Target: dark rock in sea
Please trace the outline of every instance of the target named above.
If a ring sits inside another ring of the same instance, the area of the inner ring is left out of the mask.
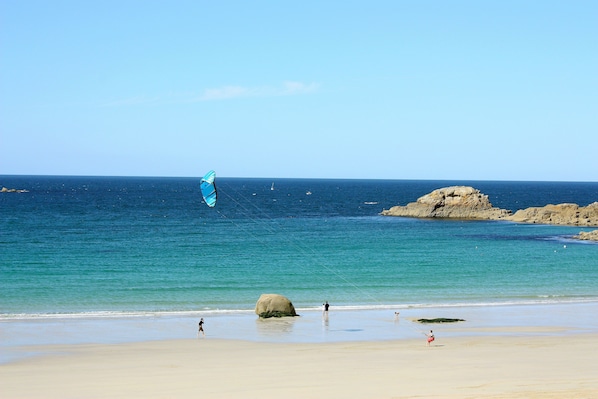
[[[451,323],[465,321],[464,319],[448,318],[437,318],[433,319],[418,319],[417,321],[421,323],[427,324],[434,323]]]
[[[11,189],[4,187],[3,186],[0,190],[0,193],[26,193],[30,191],[23,189]]]

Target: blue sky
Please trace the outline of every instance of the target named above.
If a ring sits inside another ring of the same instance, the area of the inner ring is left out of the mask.
[[[252,1],[20,1],[0,1],[0,174],[118,175],[129,176],[198,176],[213,168],[220,176],[333,178],[598,181],[598,1],[336,1]]]

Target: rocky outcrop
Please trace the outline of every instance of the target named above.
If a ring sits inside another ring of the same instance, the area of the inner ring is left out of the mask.
[[[510,210],[494,208],[488,199],[488,197],[475,188],[466,186],[452,186],[435,190],[428,194],[421,197],[414,203],[410,203],[405,206],[395,206],[381,212],[381,215],[423,218],[444,218],[490,220],[504,220],[522,223],[528,223],[575,226],[598,226],[598,201],[585,207],[574,204],[547,205],[543,207],[533,207],[517,211],[513,214]]]
[[[255,313],[263,318],[293,316],[298,316],[293,305],[289,299],[284,296],[277,294],[262,294],[256,304]]]
[[[30,191],[23,189],[11,189],[4,187],[3,186],[0,190],[0,193],[26,193]]]
[[[594,231],[586,232],[581,232],[577,235],[572,237],[575,239],[583,240],[588,241],[594,241],[598,242],[598,230],[592,230]]]
[[[580,207],[579,205],[567,203],[554,205],[550,204],[543,207],[532,207],[518,211],[507,219],[515,222],[560,225],[583,226],[598,226],[598,202],[595,202],[585,207]]]
[[[503,219],[512,214],[511,211],[493,207],[488,198],[488,196],[483,194],[478,190],[472,187],[464,186],[450,186],[452,187],[441,188],[419,198],[414,203],[410,203],[405,206],[395,206],[381,212],[381,215],[388,216],[399,216],[425,218],[448,218],[467,219],[496,220]]]

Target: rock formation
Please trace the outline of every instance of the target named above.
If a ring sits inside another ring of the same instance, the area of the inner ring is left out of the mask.
[[[255,313],[263,318],[293,316],[298,316],[293,305],[289,299],[279,294],[262,294],[256,304]]]
[[[519,210],[507,219],[515,222],[560,225],[587,226],[598,226],[598,202],[595,202],[585,207],[581,207],[576,204],[571,204],[567,203],[555,205],[550,204],[543,207],[533,207],[522,210]]]
[[[543,207],[533,207],[517,211],[513,215],[510,210],[494,208],[485,195],[475,188],[466,186],[452,186],[435,190],[428,194],[421,197],[414,203],[410,203],[405,206],[395,206],[380,213],[385,216],[397,216],[423,218],[443,218],[493,220],[504,220],[522,223],[530,223],[575,226],[598,226],[598,201],[584,207],[574,204],[547,205]]]
[[[592,241],[597,241],[598,243],[598,230],[592,230],[594,231],[586,232],[581,232],[577,235],[573,237],[573,238],[581,240]]]
[[[511,211],[497,208],[494,208],[488,199],[488,196],[483,194],[478,190],[472,187],[464,186],[450,186],[452,187],[441,188],[419,198],[416,202],[407,204],[406,206],[396,206],[392,207],[388,210],[383,210],[381,215],[388,216],[401,216],[425,218],[446,218],[469,219],[492,220],[504,219],[511,214]]]
[[[0,190],[0,193],[26,193],[30,191],[23,189],[11,189],[4,187],[3,186]]]

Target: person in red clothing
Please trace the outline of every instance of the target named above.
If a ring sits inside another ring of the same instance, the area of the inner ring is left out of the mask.
[[[430,346],[430,343],[434,341],[435,339],[434,335],[432,330],[429,331],[431,332],[427,334],[427,345]]]

